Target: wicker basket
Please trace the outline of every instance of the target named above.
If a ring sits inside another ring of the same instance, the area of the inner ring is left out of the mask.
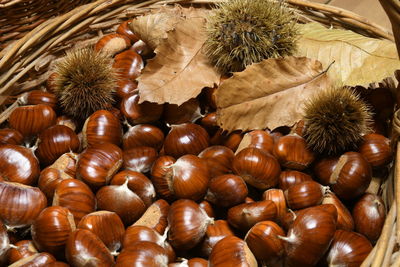
[[[50,74],[49,68],[52,62],[66,50],[72,47],[94,44],[102,35],[115,31],[117,26],[123,21],[158,8],[165,4],[178,4],[192,5],[196,7],[207,6],[222,0],[135,0],[100,0],[79,6],[64,15],[58,8],[68,8],[88,1],[42,1],[0,0],[0,30],[1,36],[0,41],[15,39],[24,36],[0,51],[0,104],[2,103],[3,111],[0,115],[0,124],[4,122],[18,103],[4,103],[8,95],[16,95],[29,90],[40,87]],[[388,215],[380,238],[372,251],[361,266],[400,266],[400,253],[397,251],[400,243],[400,224],[396,219],[400,211],[400,160],[395,160],[389,177],[382,185],[378,185],[388,208]],[[395,41],[394,36],[387,30],[351,12],[334,7],[310,2],[303,0],[287,0],[288,4],[297,10],[301,22],[315,21],[335,27],[349,29],[367,36]],[[397,0],[380,0],[386,11],[391,17],[394,33],[400,33],[398,27],[400,19],[400,5]],[[396,147],[398,137],[400,133],[400,111],[395,114],[393,121],[393,133],[392,142]],[[17,14],[16,10],[23,10],[27,12],[26,6],[31,3],[36,3],[29,8],[32,19],[20,24],[14,22],[21,19],[25,13]],[[39,9],[35,8],[43,2],[49,3]],[[400,149],[397,149],[397,159],[400,157]],[[47,18],[58,14],[60,15],[50,19]],[[5,26],[10,20],[12,25]],[[17,9],[11,13],[12,8]]]

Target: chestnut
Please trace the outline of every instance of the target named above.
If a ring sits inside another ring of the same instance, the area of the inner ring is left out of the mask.
[[[32,224],[47,205],[47,201],[45,195],[41,192],[39,188],[20,184],[21,183],[5,182],[0,182],[0,220],[10,228],[16,228],[28,226]]]
[[[118,80],[116,84],[115,92],[119,99],[122,99],[136,92],[137,92],[137,88],[138,84],[137,81],[133,81],[127,78],[123,79],[122,78]]]
[[[200,110],[200,106],[199,102],[196,98],[192,98],[180,105],[166,103],[164,107],[163,120],[167,123],[171,125],[178,125],[178,124],[194,122],[195,121],[202,116]]]
[[[208,216],[214,218],[215,216],[214,208],[212,206],[208,201],[204,200],[199,203],[200,208],[204,210]]]
[[[60,115],[62,116],[57,117],[56,121],[56,125],[63,125],[68,127],[75,132],[78,126],[77,124],[78,124],[75,120],[65,115]]]
[[[169,210],[168,215],[168,221],[169,227],[168,238],[171,244],[175,249],[184,250],[188,250],[196,246],[203,238],[206,232],[207,227],[213,220],[201,209],[197,203],[191,200],[185,199],[181,199],[172,203]]]
[[[334,205],[336,209],[338,214],[337,223],[337,229],[347,230],[348,231],[352,231],[354,228],[354,222],[351,214],[347,208],[334,193],[330,192],[326,193],[328,194],[325,194],[323,199],[322,204],[330,204]]]
[[[244,148],[248,147],[252,147],[260,149],[271,154],[273,153],[274,143],[274,138],[267,131],[259,130],[252,130],[254,131],[249,132],[244,135],[242,140],[236,152],[237,153],[240,151]]]
[[[8,263],[11,264],[20,260],[28,257],[38,253],[38,251],[35,247],[32,241],[33,240],[22,240],[17,242],[16,242],[12,248],[8,251]]]
[[[228,236],[218,242],[213,248],[210,255],[209,262],[209,266],[212,267],[238,266],[258,267],[257,261],[253,254],[249,248],[245,241],[235,236]]]
[[[235,235],[231,228],[226,220],[217,220],[213,223],[208,225],[205,235],[204,239],[201,245],[201,250],[202,254],[208,258],[212,250],[212,249],[219,241],[228,236],[233,236]]]
[[[7,145],[0,145],[0,175],[6,180],[12,182],[17,182],[22,184],[31,185],[36,183],[40,173],[39,163],[32,150],[21,146],[15,145],[5,144]]]
[[[40,141],[36,153],[37,157],[42,165],[47,166],[51,164],[56,160],[63,154],[69,152],[75,152],[79,149],[80,143],[78,137],[72,129],[66,126],[62,125],[55,125],[48,128],[41,133],[38,137]]]
[[[147,266],[151,267],[162,266],[167,266],[169,261],[168,256],[164,248],[155,243],[147,241],[141,241],[137,242],[126,249],[123,249],[121,253],[119,254],[117,258],[115,267],[132,266]]]
[[[95,51],[105,53],[111,55],[111,56],[116,54],[130,47],[131,43],[130,39],[127,36],[116,33],[112,33],[114,34],[109,34],[102,37],[98,40],[94,47]]]
[[[224,146],[210,146],[203,150],[198,156],[206,161],[209,171],[211,178],[222,175],[226,174],[231,173],[232,163],[234,156],[234,154],[232,150]]]
[[[392,159],[393,153],[390,144],[390,139],[382,135],[375,133],[371,133],[363,136],[363,141],[359,147],[359,151],[369,163],[373,168],[379,168],[387,165]]]
[[[123,168],[129,170],[142,173],[148,173],[150,170],[155,160],[157,159],[158,155],[157,150],[152,147],[140,146],[142,147],[136,147],[129,149],[123,150]]]
[[[274,202],[277,208],[277,217],[278,221],[282,221],[287,211],[286,199],[283,190],[279,189],[272,188],[267,190],[263,192],[262,199],[265,200],[270,200]]]
[[[16,251],[17,246],[13,246],[16,248],[11,248],[10,244],[10,240],[7,231],[6,227],[0,220],[0,265],[3,266],[8,258],[10,259],[10,256],[12,252]]]
[[[271,155],[257,148],[245,148],[235,155],[233,161],[232,166],[234,173],[240,176],[249,184],[259,189],[265,190],[274,186],[278,184],[279,175],[281,171],[280,166],[277,160]]]
[[[86,184],[79,180],[75,179],[67,179],[60,182],[56,187],[53,199],[52,206],[61,206],[67,208],[73,215],[76,226],[85,215],[95,211],[96,207],[96,200],[94,195],[90,188]]]
[[[290,186],[306,181],[312,181],[312,180],[311,176],[305,173],[299,171],[293,170],[285,170],[280,173],[279,180],[279,188],[283,190],[283,191],[287,190]]]
[[[39,251],[46,251],[51,253],[57,257],[63,258],[64,254],[65,245],[70,235],[70,233],[74,231],[76,227],[74,221],[73,216],[68,209],[63,207],[57,206],[48,207],[42,211],[34,222],[31,227],[31,233],[33,241],[35,245]]]
[[[101,240],[95,234],[88,230],[84,229],[78,229],[71,233],[66,243],[65,255],[69,263],[73,266],[79,267],[90,266],[114,266],[114,259],[110,252]]]
[[[121,125],[119,119],[115,116],[109,111],[105,110],[98,110],[88,117],[86,120],[82,130],[83,136],[83,146],[85,147],[94,145],[100,143],[111,143],[117,145],[121,144],[122,138],[122,130]]]
[[[315,156],[312,151],[307,148],[306,142],[304,138],[296,134],[290,134],[282,137],[275,143],[273,152],[276,157],[283,167],[298,170],[303,170],[307,168],[314,160]]]
[[[82,180],[92,188],[92,189],[97,190],[102,186],[107,184],[113,175],[118,171],[121,166],[123,161],[122,156],[122,150],[114,144],[108,143],[103,143],[101,144],[97,144],[93,146],[88,148],[80,155],[77,165],[77,178]]]
[[[218,206],[225,207],[232,207],[245,201],[243,200],[247,197],[248,191],[246,184],[241,177],[234,175],[228,174],[215,177],[211,179],[208,186],[209,188],[207,192],[205,199]]]
[[[290,187],[285,191],[285,195],[289,208],[294,209],[301,209],[321,204],[322,201],[325,194],[329,191],[329,187],[323,186],[318,183],[314,181],[307,181],[294,185]]]
[[[120,105],[120,111],[126,118],[131,124],[149,123],[157,121],[161,117],[163,110],[163,106],[155,103],[147,102],[147,101],[139,104],[139,95],[136,91],[131,93],[122,98]]]
[[[50,106],[42,104],[32,105],[18,107],[10,114],[9,121],[10,127],[17,130],[26,138],[32,137],[38,134],[49,127],[55,124],[56,120],[56,114]]]
[[[178,158],[186,154],[191,154],[196,155],[209,146],[209,138],[208,134],[204,128],[199,125],[191,123],[185,123],[178,125],[173,125],[170,131],[166,137],[164,143],[164,148],[165,154]]]
[[[352,212],[355,227],[355,231],[362,234],[366,237],[374,244],[378,239],[381,233],[386,217],[386,211],[385,206],[383,200],[380,196],[374,194],[366,193],[357,201],[353,209],[353,214]]]
[[[139,54],[132,50],[127,50],[125,51],[120,53],[116,55],[114,59],[113,68],[116,72],[118,78],[128,78],[132,80],[135,80],[141,73],[142,68],[143,70],[144,64],[142,57]]]
[[[161,199],[160,199],[156,201],[149,207],[148,207],[144,214],[133,224],[135,225],[139,225],[148,226],[148,227],[153,229],[159,233],[160,234],[164,234],[166,228],[168,224],[167,218],[169,210],[169,205],[165,200]]]
[[[14,129],[8,128],[2,128],[4,129],[0,129],[0,144],[4,144],[21,145],[23,141],[24,138],[20,132]]]
[[[174,198],[174,194],[171,190],[171,177],[172,173],[171,170],[171,166],[177,161],[173,157],[169,156],[160,156],[154,163],[151,170],[151,180],[155,188],[157,193],[163,198],[168,200],[172,200]]]
[[[229,148],[235,153],[237,149],[242,140],[244,134],[240,131],[234,131],[228,134],[223,131],[220,127],[217,131],[212,137],[210,141],[211,145],[221,145],[225,146]]]
[[[164,133],[157,127],[152,125],[146,124],[139,124],[134,126],[129,127],[128,131],[124,135],[122,141],[124,150],[127,150],[131,148],[143,146],[155,148],[157,151],[161,149],[164,141]]]
[[[116,31],[117,34],[123,35],[129,38],[133,44],[134,43],[137,42],[139,39],[137,35],[130,29],[129,25],[132,20],[128,20],[123,22],[118,26],[118,27]]]
[[[35,105],[42,104],[50,106],[53,110],[57,108],[57,99],[56,95],[50,92],[39,90],[30,90],[32,91],[27,92],[26,99],[23,99],[24,105]]]
[[[21,267],[40,266],[55,266],[52,264],[56,262],[56,261],[55,257],[51,254],[46,252],[41,252],[43,253],[36,253],[28,257],[21,259],[18,261],[13,263],[10,267]]]
[[[200,119],[200,123],[203,128],[208,132],[210,136],[212,136],[218,131],[219,127],[217,121],[217,114],[216,112],[212,112],[207,114],[202,118]]]
[[[112,254],[121,248],[125,230],[123,223],[120,218],[115,212],[105,211],[97,211],[86,215],[82,218],[76,228],[85,229],[93,232],[96,236],[100,238]],[[107,231],[103,230],[107,228]]]

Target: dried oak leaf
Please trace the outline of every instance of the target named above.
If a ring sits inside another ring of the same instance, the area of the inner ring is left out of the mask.
[[[400,62],[397,53],[395,43],[388,40],[383,40],[366,37],[348,30],[334,29],[329,29],[318,23],[311,23],[298,26],[301,32],[301,37],[298,41],[298,50],[294,56],[303,56],[316,59],[320,61],[325,69],[333,62],[335,62],[329,70],[331,76],[338,80],[338,82],[345,85],[354,86],[360,85],[367,87],[369,83],[379,82],[388,77],[394,77],[395,70],[400,69]]]
[[[232,77],[224,81],[220,86],[216,92],[217,116],[217,120],[221,128],[228,131],[262,129],[266,128],[273,129],[277,127],[286,125],[291,126],[302,117],[303,104],[317,91],[322,90],[330,86],[330,81],[320,62],[316,60],[303,57],[286,57],[277,59],[268,59],[258,63],[250,65],[242,72],[234,73]]]
[[[163,40],[155,50],[156,56],[151,60],[149,60],[138,79],[138,87],[140,98],[140,103],[146,101],[159,103],[160,104],[167,103],[180,105],[188,100],[197,96],[204,87],[212,87],[219,82],[221,74],[209,62],[203,51],[203,47],[206,37],[204,30],[205,22],[205,18],[201,16],[188,18],[177,24],[173,30],[168,33],[168,38]]]

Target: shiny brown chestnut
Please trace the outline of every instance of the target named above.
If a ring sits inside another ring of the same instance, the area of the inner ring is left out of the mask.
[[[11,114],[9,118],[9,123],[11,128],[18,130],[25,138],[29,138],[38,134],[49,127],[55,124],[56,120],[56,114],[50,106],[42,104],[22,106],[15,109]]]
[[[338,158],[332,158],[322,159],[315,164],[314,168],[314,172],[321,184],[330,186],[331,190],[340,198],[344,200],[354,199],[362,195],[368,187],[370,183],[372,174],[371,166],[361,154],[357,152],[346,152]]]
[[[283,191],[287,190],[290,186],[306,181],[312,181],[312,180],[311,176],[305,173],[299,171],[293,170],[285,170],[280,173],[279,180],[279,188],[283,190]]]
[[[151,170],[151,180],[155,188],[157,193],[164,199],[171,200],[174,198],[174,195],[170,188],[171,187],[170,182],[171,176],[172,174],[171,170],[171,166],[177,161],[173,157],[169,156],[160,156],[154,163]]]
[[[127,78],[125,79],[120,78],[116,83],[115,92],[119,99],[122,99],[132,94],[137,92],[137,88],[138,84],[137,81],[133,81]]]
[[[93,189],[96,190],[105,185],[109,182],[113,175],[115,175],[121,166],[123,161],[122,154],[122,150],[114,144],[108,143],[104,143],[98,144],[88,148],[83,152],[81,154],[77,164],[77,172],[76,176],[87,184]]]
[[[298,170],[303,170],[307,168],[314,160],[315,156],[312,151],[307,148],[306,142],[304,138],[296,134],[290,134],[282,137],[275,143],[273,152],[276,157],[283,167]]]
[[[204,256],[208,258],[212,250],[212,249],[219,241],[228,236],[233,236],[235,235],[231,228],[226,220],[217,220],[213,223],[208,225],[203,242],[201,244],[201,252]]]
[[[10,259],[10,258],[10,256],[14,249],[15,251],[17,247],[18,246],[13,246],[16,248],[11,248],[10,243],[10,239],[7,232],[6,226],[0,221],[0,265],[3,266],[4,266],[7,261],[7,258]],[[10,260],[9,260],[9,262],[10,264]]]
[[[271,154],[273,153],[274,143],[274,138],[269,133],[269,132],[261,130],[253,130],[253,131],[246,133],[243,137],[243,138],[236,151],[236,153],[247,147],[252,147],[260,149]]]
[[[226,207],[231,207],[244,202],[245,198],[247,197],[248,191],[246,184],[241,177],[230,174],[225,175],[217,176],[210,180],[207,193],[205,199],[217,206]]]
[[[79,222],[85,215],[95,211],[96,207],[96,201],[95,196],[89,187],[83,182],[79,180],[75,179],[67,179],[60,182],[56,187],[53,199],[52,206],[61,206],[67,208],[73,214],[75,223],[77,226]]]
[[[45,195],[41,192],[39,188],[11,182],[0,182],[0,220],[10,228],[16,228],[28,226],[32,224],[47,205],[47,201]]]
[[[209,171],[211,178],[222,175],[226,174],[231,173],[232,166],[232,162],[234,157],[234,154],[232,150],[224,146],[210,146],[203,150],[198,156],[206,161]]]
[[[51,164],[56,160],[63,154],[69,152],[77,152],[80,146],[80,142],[75,132],[70,128],[66,126],[62,125],[55,125],[48,128],[41,133],[38,137],[40,141],[36,153],[37,157],[42,165],[47,166]]]
[[[26,97],[23,98],[22,101],[24,105],[35,105],[42,104],[50,106],[52,109],[56,110],[57,106],[57,99],[56,95],[50,92],[39,90],[32,90],[28,92],[27,91]]]
[[[374,244],[378,239],[382,230],[386,217],[386,211],[385,206],[383,200],[380,196],[373,194],[367,193],[362,196],[357,202],[354,207],[352,213],[355,227],[355,231],[363,235],[369,239]]]
[[[46,266],[55,266],[52,264],[56,262],[56,261],[55,257],[51,254],[46,252],[41,252],[43,253],[36,253],[32,255],[25,258],[19,260],[19,261],[12,263],[14,264],[9,265],[9,267],[33,267],[39,266],[37,267]]]
[[[369,163],[373,168],[379,168],[387,165],[392,159],[393,155],[392,150],[390,144],[390,139],[382,135],[374,133],[371,133],[363,136],[363,141],[359,147],[359,151]]]
[[[337,230],[334,235],[332,242],[326,257],[326,261],[329,266],[337,266],[356,267],[360,266],[371,251],[372,247],[371,243],[365,237],[360,234],[353,232],[342,230]]]
[[[153,203],[156,196],[155,190],[153,185],[149,179],[144,175],[138,172],[128,170],[124,170],[114,175],[110,182],[110,185],[123,185],[127,180],[128,182],[127,186],[130,190],[138,195],[143,202],[144,202],[147,208]]]
[[[230,225],[236,228],[246,232],[254,225],[259,222],[264,221],[270,220],[274,221],[277,217],[277,208],[274,202],[270,200],[264,200],[251,203],[244,203],[233,207],[228,210],[227,219]]]
[[[199,203],[200,208],[204,210],[208,216],[214,218],[215,216],[214,208],[212,206],[208,201],[204,200]]]
[[[281,260],[285,252],[284,247],[284,242],[278,237],[286,235],[284,231],[280,226],[274,222],[270,221],[264,221],[256,224],[248,231],[244,239],[250,249],[254,255],[256,259],[260,261],[267,266],[271,265],[272,266]]]
[[[158,153],[156,149],[152,147],[141,146],[123,150],[123,168],[129,170],[142,173],[148,173],[151,169],[154,162],[158,157]]]
[[[80,267],[89,266],[97,266],[101,267],[112,266],[114,265],[114,259],[110,252],[101,240],[95,234],[88,230],[84,229],[78,229],[71,233],[66,243],[65,254],[68,261],[72,266]]]
[[[191,154],[196,155],[209,146],[209,138],[208,134],[204,128],[199,125],[191,123],[183,123],[185,124],[173,125],[170,131],[166,137],[164,143],[164,150],[165,154],[178,158],[186,154]]]
[[[123,35],[116,33],[112,33],[114,34],[109,34],[104,36],[98,40],[94,47],[95,51],[105,53],[110,55],[114,55],[120,52],[129,48],[131,44],[131,42],[129,38]]]
[[[105,110],[98,110],[88,117],[86,120],[82,130],[83,136],[83,146],[85,147],[94,145],[100,143],[111,143],[117,145],[121,144],[122,138],[122,130],[121,125],[119,119],[115,116],[109,111]]]
[[[115,267],[134,266],[141,266],[152,267],[167,266],[169,261],[168,256],[164,248],[155,243],[147,241],[141,241],[137,242],[126,249],[123,249],[121,253],[119,254],[117,258]]]
[[[34,222],[31,227],[31,231],[32,239],[35,245],[39,251],[45,251],[49,252],[55,256],[63,258],[64,254],[65,245],[70,234],[70,233],[74,231],[76,227],[74,221],[73,216],[68,209],[63,207],[57,206],[48,207],[42,211]]]
[[[235,155],[233,161],[232,166],[234,173],[240,176],[249,184],[259,189],[265,190],[274,186],[278,184],[278,181],[281,170],[278,161],[271,155],[257,148],[245,148]]]
[[[207,114],[202,118],[200,119],[200,123],[203,128],[206,129],[210,136],[212,136],[218,131],[219,127],[217,121],[217,116],[216,112],[212,112]]]
[[[132,50],[127,50],[123,52],[122,52],[115,56],[113,65],[113,69],[114,69],[118,77],[124,79],[129,78],[127,79],[135,80],[141,73],[142,68],[143,70],[144,64],[142,57],[139,54]]]
[[[4,144],[21,145],[23,141],[23,137],[21,133],[18,131],[14,129],[8,128],[2,128],[4,129],[0,129],[0,144]]]
[[[136,147],[144,146],[151,147],[155,148],[157,151],[161,149],[164,141],[164,133],[157,127],[152,125],[146,124],[140,124],[133,126],[129,127],[128,131],[124,135],[122,141],[124,151],[125,150]]]
[[[136,193],[129,189],[128,184],[128,179],[121,185],[114,185],[104,186],[98,190],[96,194],[97,206],[99,210],[106,210],[111,211],[117,213],[125,225],[129,225],[133,224],[136,220],[140,218],[146,210],[146,206],[144,202]]]
[[[141,40],[139,40],[133,44],[130,49],[134,51],[140,55],[144,58],[147,59],[153,56],[154,55],[154,51],[144,42]]]
[[[172,246],[176,249],[184,250],[188,250],[194,247],[200,243],[206,232],[207,226],[214,220],[208,216],[203,209],[201,209],[197,203],[191,200],[185,199],[181,199],[172,203],[169,210],[168,215],[168,219],[169,229],[168,238]]]
[[[223,129],[218,129],[216,133],[214,134],[210,140],[210,144],[215,145],[221,145],[225,146],[229,148],[233,151],[236,152],[237,149],[242,140],[244,134],[240,131],[236,131],[229,133],[230,134],[224,132]]]
[[[326,193],[328,194],[325,194],[323,199],[322,204],[331,204],[335,206],[338,214],[337,223],[337,229],[340,229],[349,231],[353,231],[354,227],[354,222],[351,214],[347,208],[334,193],[330,192]]]
[[[158,199],[160,200],[155,201],[145,212],[133,225],[141,225],[146,226],[153,229],[159,233],[159,234],[163,235],[168,224],[167,218],[169,210],[169,203],[162,199]]]
[[[147,102],[147,101],[139,104],[139,95],[136,91],[122,98],[120,105],[120,111],[126,118],[130,123],[134,124],[149,123],[157,121],[161,117],[163,110],[163,106],[155,103]]]
[[[193,122],[202,116],[201,114],[199,101],[195,98],[191,98],[191,99],[178,106],[179,105],[173,104],[165,104],[164,109],[163,116],[163,120],[170,125],[174,125]]]
[[[75,132],[78,126],[77,127],[77,122],[73,119],[65,115],[60,115],[62,116],[57,117],[56,121],[56,125],[63,125],[68,127]]]
[[[238,266],[258,267],[257,261],[253,254],[249,248],[245,241],[235,236],[228,236],[223,239],[216,244],[213,248],[209,260],[209,266],[212,267]]]
[[[28,185],[32,185],[36,183],[40,173],[39,163],[36,157],[31,149],[22,146],[6,144],[0,146],[0,174],[6,181],[15,182]]]
[[[129,25],[132,20],[128,20],[123,22],[118,26],[118,27],[116,31],[117,34],[123,35],[129,38],[133,44],[134,43],[137,42],[139,39],[137,35],[130,29]]]
[[[265,191],[264,192],[262,196],[262,200],[270,200],[274,202],[277,208],[277,218],[279,222],[283,220],[284,217],[287,212],[286,197],[285,199],[284,191],[280,189],[273,188]]]
[[[24,258],[26,258],[35,254],[39,252],[38,251],[35,247],[32,241],[33,240],[23,240],[16,242],[12,248],[8,251],[8,263],[11,264]]]
[[[168,264],[168,267],[209,267],[208,261],[206,259],[200,258],[192,258],[188,260],[184,258],[180,258],[180,260],[181,261]]]
[[[301,209],[321,204],[324,196],[329,190],[329,187],[323,186],[318,183],[314,181],[305,181],[290,187],[284,192],[287,201],[288,207],[294,210]]]
[[[86,215],[82,218],[76,228],[89,230],[102,240],[102,241],[110,251],[113,254],[121,248],[125,230],[123,223],[120,218],[115,212],[105,211],[97,211]]]

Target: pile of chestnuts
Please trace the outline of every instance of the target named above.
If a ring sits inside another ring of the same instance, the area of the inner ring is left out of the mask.
[[[169,104],[139,103],[136,80],[152,51],[128,28],[128,21],[119,26],[117,33],[103,36],[94,48],[98,50],[105,50],[114,55],[114,66],[120,78],[116,90],[117,103],[108,110],[99,110],[93,113],[83,122],[78,122],[64,114],[57,104],[58,99],[52,91],[52,79],[47,80],[47,91],[35,90],[25,93],[23,104],[14,110],[0,132],[0,266],[8,266],[252,266],[359,266],[367,256],[379,237],[386,215],[386,207],[381,197],[368,189],[374,178],[384,175],[393,156],[388,138],[378,132],[367,134],[357,151],[349,151],[337,157],[319,157],[308,149],[300,127],[226,133],[217,126],[214,93],[219,88],[205,88],[200,96],[179,106]]]

